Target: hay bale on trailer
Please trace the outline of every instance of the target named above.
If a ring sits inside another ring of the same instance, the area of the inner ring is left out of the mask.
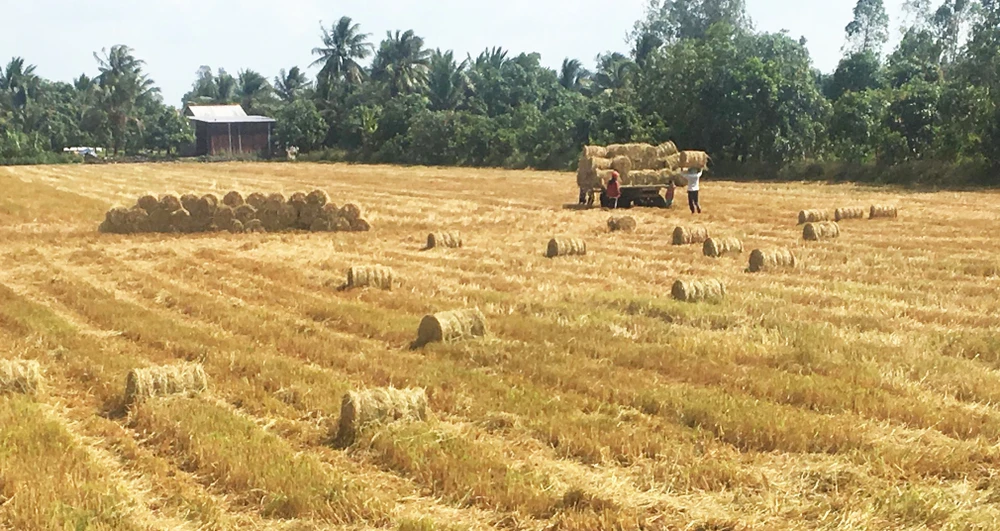
[[[704,256],[716,258],[729,254],[739,254],[744,252],[744,247],[743,243],[740,239],[733,237],[723,237],[719,238],[709,238],[704,242],[703,249]]]
[[[585,240],[577,238],[553,238],[548,243],[546,251],[546,257],[553,258],[563,256],[580,256],[588,254]]]
[[[898,216],[898,208],[893,206],[881,205],[873,205],[870,210],[870,214],[869,219],[877,219],[881,218],[886,219],[896,219]]]
[[[653,167],[659,157],[659,152],[657,147],[644,143],[630,143],[628,144],[621,144],[609,145],[607,148],[607,157],[614,159],[614,158],[623,156],[629,158],[633,168],[640,169],[648,169]]]
[[[35,360],[0,360],[0,394],[11,393],[34,395],[38,392],[42,379],[41,365]]]
[[[837,222],[852,219],[864,219],[865,215],[865,209],[862,207],[850,207],[846,208],[839,208],[835,210],[834,219]]]
[[[672,241],[673,245],[678,246],[683,245],[702,244],[710,237],[708,229],[700,226],[688,227],[679,226],[674,229]]]
[[[679,153],[679,151],[675,143],[671,141],[668,141],[661,144],[656,147],[657,157],[660,159],[665,159],[669,157],[673,156]]]
[[[607,223],[610,232],[633,232],[637,226],[636,220],[633,217],[627,216],[619,218],[613,217],[609,219]]]
[[[431,249],[440,247],[445,248],[459,248],[463,247],[463,243],[461,235],[459,232],[437,232],[428,235],[426,249]]]
[[[486,336],[487,328],[485,318],[481,311],[477,309],[460,310],[443,312],[432,315],[428,315],[423,318],[418,328],[418,333],[414,346],[418,348],[431,343],[440,342],[451,342]]]
[[[808,241],[818,241],[828,239],[834,239],[839,237],[840,233],[839,225],[835,222],[828,222],[807,223],[803,230],[803,238]]]
[[[607,155],[607,148],[600,146],[592,145],[588,145],[583,147],[581,159],[592,158],[605,158]]]
[[[823,210],[803,210],[799,212],[798,219],[800,225],[808,223],[813,223],[826,221],[830,221],[830,212]]]
[[[611,169],[615,171],[619,174],[619,181],[623,183],[628,181],[630,172],[633,170],[633,162],[628,156],[617,156],[612,160]]]
[[[725,287],[721,280],[713,279],[704,279],[702,280],[678,280],[673,284],[671,293],[674,299],[679,301],[686,302],[718,301],[724,298],[726,293]]]
[[[797,266],[797,260],[794,254],[790,250],[783,248],[777,248],[773,249],[756,249],[750,254],[749,271],[753,273],[784,268],[793,268]]]
[[[225,205],[235,209],[245,204],[243,196],[240,192],[234,190],[229,192],[223,197],[222,202]]]
[[[207,390],[207,377],[201,364],[178,364],[166,366],[157,366],[132,370],[127,374],[124,396],[124,401],[127,407],[152,398],[180,394],[195,394]]]
[[[348,269],[346,286],[349,288],[362,288],[371,287],[386,290],[391,290],[395,280],[395,276],[393,270],[387,267],[375,265],[377,266],[354,266]]]
[[[410,389],[378,388],[363,391],[346,393],[343,398],[337,436],[335,438],[337,446],[346,446],[352,444],[358,433],[369,424],[402,421],[417,422],[427,419],[428,400],[424,389]]]

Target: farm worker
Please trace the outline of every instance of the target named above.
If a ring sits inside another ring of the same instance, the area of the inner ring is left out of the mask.
[[[699,200],[700,184],[700,178],[702,177],[703,171],[697,168],[686,168],[685,176],[688,180],[688,186],[687,188],[689,204],[690,209],[693,214],[697,212],[698,214],[702,213]]]
[[[580,187],[579,202],[580,205],[584,205],[587,201],[587,197],[588,193],[586,189]]]
[[[621,197],[621,192],[619,182],[619,173],[612,171],[611,178],[607,185],[607,190],[606,194],[610,201],[610,208],[614,209],[617,208],[619,198]]]
[[[670,182],[667,189],[665,197],[666,205],[668,208],[672,206],[675,196],[675,191],[676,187],[674,183]]]

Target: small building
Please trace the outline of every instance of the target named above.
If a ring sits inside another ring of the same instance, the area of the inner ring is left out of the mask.
[[[247,115],[241,105],[186,105],[184,113],[194,126],[196,138],[194,156],[210,155],[222,155],[259,154],[270,157],[272,151],[275,120],[267,117]]]

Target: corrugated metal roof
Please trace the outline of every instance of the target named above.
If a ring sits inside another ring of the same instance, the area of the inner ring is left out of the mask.
[[[247,115],[241,105],[236,104],[232,105],[189,105],[188,108],[191,117],[200,119],[205,118],[231,118],[246,117]]]
[[[190,117],[189,120],[206,123],[273,123],[277,121],[269,117],[259,116],[245,116],[223,117]]]

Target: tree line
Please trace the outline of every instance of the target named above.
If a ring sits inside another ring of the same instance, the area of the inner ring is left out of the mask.
[[[314,53],[319,73],[311,80],[299,66],[280,71],[273,80],[251,69],[233,73],[201,67],[184,103],[239,103],[250,113],[276,117],[278,147],[294,145],[317,156],[366,162],[571,169],[583,144],[674,141],[682,147],[708,151],[719,165],[756,164],[778,167],[825,161],[891,167],[916,161],[989,164],[1000,156],[1000,0],[908,0],[901,42],[892,50],[884,50],[892,30],[882,0],[858,0],[851,23],[844,30],[844,55],[834,73],[814,69],[805,39],[755,30],[743,0],[650,0],[645,14],[630,33],[631,53],[605,53],[589,69],[578,59],[565,59],[559,69],[544,68],[537,53],[512,54],[499,46],[462,59],[449,50],[429,49],[413,30],[387,32],[379,41],[346,16],[322,30]],[[28,157],[74,145],[99,145],[115,153],[174,152],[191,141],[191,129],[175,108],[166,105],[131,49],[120,45],[96,55],[97,75],[63,83],[40,79],[23,59],[16,58],[0,71],[0,158]]]

